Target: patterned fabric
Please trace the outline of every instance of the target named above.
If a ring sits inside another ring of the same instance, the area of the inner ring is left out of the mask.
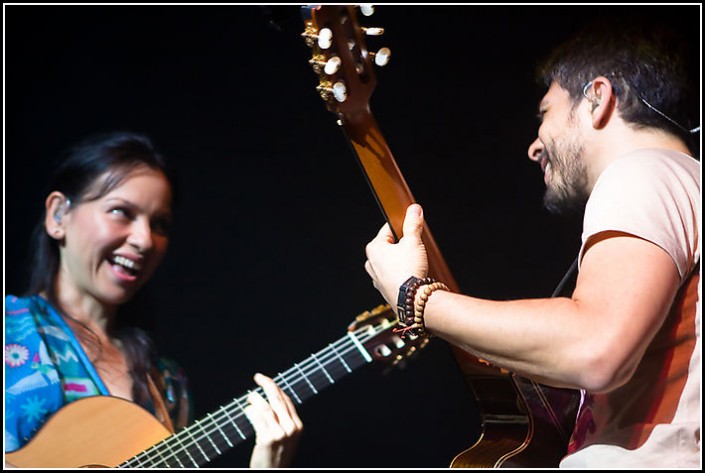
[[[66,404],[90,396],[111,395],[70,328],[54,308],[44,299],[39,296],[23,298],[7,295],[5,302],[5,452],[14,451],[24,446],[41,428],[52,415]],[[172,360],[159,359],[155,382],[163,393],[164,400],[176,429],[183,427],[190,421],[191,409],[186,376]],[[142,407],[154,413],[154,405],[150,402]]]

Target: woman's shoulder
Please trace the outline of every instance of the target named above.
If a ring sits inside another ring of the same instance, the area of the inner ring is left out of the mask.
[[[35,319],[46,319],[45,323],[49,323],[49,320],[52,319],[52,315],[55,311],[49,302],[39,295],[19,296],[10,294],[5,296],[5,317],[6,321],[13,318],[22,318],[31,317]]]
[[[9,294],[5,296],[5,319],[6,323],[11,323],[13,320],[18,321],[30,317],[34,318],[37,313],[42,312],[38,303],[38,296],[18,296]]]
[[[16,311],[21,310],[26,310],[30,308],[31,302],[31,297],[16,296],[16,295],[9,294],[5,296],[5,310],[6,314]]]
[[[13,295],[5,295],[5,304],[4,331],[6,347],[6,359],[8,347],[26,347],[21,350],[28,350],[32,347],[37,347],[41,342],[40,330],[50,330],[51,323],[45,316],[46,312],[41,310],[33,297],[21,297]]]
[[[55,337],[66,339],[66,328],[58,314],[51,304],[42,297],[38,295],[23,296],[9,295],[5,295],[5,314],[4,318],[5,326],[5,333],[6,337],[16,336],[25,337],[30,333],[36,333],[40,332]]]

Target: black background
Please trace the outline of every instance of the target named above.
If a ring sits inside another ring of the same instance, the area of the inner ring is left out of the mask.
[[[252,373],[277,374],[343,336],[355,315],[383,303],[364,270],[364,247],[383,223],[382,214],[334,118],[316,94],[317,79],[308,63],[310,53],[299,34],[304,30],[297,6],[55,6],[5,5],[5,292],[16,293],[23,289],[29,233],[42,211],[44,186],[60,152],[86,135],[105,130],[128,129],[148,133],[178,170],[181,195],[170,252],[149,290],[158,306],[150,325],[161,351],[178,360],[190,375],[199,418],[254,386]],[[544,6],[378,6],[375,16],[361,23],[386,28],[384,37],[368,39],[368,48],[391,47],[392,61],[380,70],[371,108],[417,201],[423,204],[429,225],[461,289],[478,296],[505,299],[550,295],[579,249],[579,221],[549,215],[542,207],[543,182],[539,168],[525,154],[536,133],[535,109],[543,91],[533,80],[535,62],[586,20],[623,14],[660,17],[674,24],[693,42],[695,58],[700,58],[700,4],[686,6],[608,5]],[[446,343],[436,339],[416,358],[385,376],[375,364],[365,367],[298,407],[306,429],[293,467],[446,467],[455,454],[471,446],[479,431],[477,410]],[[246,467],[250,447],[241,445],[209,466]]]

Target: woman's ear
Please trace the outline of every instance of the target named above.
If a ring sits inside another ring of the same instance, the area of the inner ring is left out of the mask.
[[[52,191],[45,200],[45,230],[50,237],[61,241],[65,235],[65,230],[63,220],[65,214],[70,204],[69,200],[63,193],[56,191]]]

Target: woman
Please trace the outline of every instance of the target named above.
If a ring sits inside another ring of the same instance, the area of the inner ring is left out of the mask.
[[[163,259],[169,243],[169,226],[172,216],[173,186],[164,162],[147,137],[131,133],[115,133],[91,139],[74,148],[55,175],[45,202],[46,211],[34,234],[35,251],[29,287],[23,296],[6,295],[5,334],[5,426],[6,452],[18,450],[31,440],[51,416],[68,403],[96,395],[117,397],[134,402],[153,414],[172,432],[182,429],[192,420],[189,394],[185,376],[172,360],[156,356],[153,345],[144,331],[124,324],[126,318],[135,316],[137,305],[134,296],[150,278]],[[269,401],[256,392],[251,393],[244,411],[254,428],[256,439],[250,462],[250,467],[281,467],[288,464],[303,426],[289,397],[268,377],[259,374],[254,377]]]

